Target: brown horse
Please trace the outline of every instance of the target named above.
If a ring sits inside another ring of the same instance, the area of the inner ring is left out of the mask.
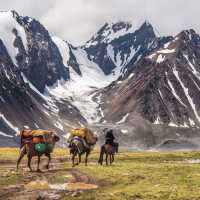
[[[79,165],[80,162],[81,164],[81,157],[84,153],[85,155],[85,165],[87,166],[88,157],[97,141],[97,137],[95,136],[93,136],[93,142],[89,143],[85,142],[87,141],[84,142],[80,139],[76,138],[72,139],[72,140],[69,147],[70,149],[70,154],[72,154],[72,166]],[[78,160],[76,164],[75,164],[75,160],[76,156],[78,156]]]
[[[106,165],[108,165],[108,155],[110,158],[110,166],[114,161],[114,157],[115,153],[118,153],[118,148],[119,144],[118,143],[114,143],[114,145],[106,144],[105,143],[102,147],[101,145],[100,156],[98,162],[98,163],[102,165],[103,163],[103,159],[105,153],[106,155]]]
[[[35,150],[35,147],[33,143],[29,140],[30,141],[25,141],[21,140],[20,155],[17,161],[17,170],[18,170],[20,162],[25,155],[27,154],[28,160],[28,166],[31,172],[32,172],[31,163],[32,158],[35,156],[39,157],[38,158],[37,167],[37,171],[39,172],[41,171],[39,167],[40,163],[40,159],[42,155],[46,155],[44,156],[48,157],[48,164],[46,166],[47,169],[49,169],[49,165],[51,160],[51,153],[55,145],[55,143],[59,141],[59,137],[54,133],[49,131],[49,132],[51,135],[50,139],[49,137],[48,140],[48,144],[49,142],[52,146],[52,148],[50,149],[45,150],[45,152],[41,153]],[[21,132],[23,132],[23,133],[31,130],[26,130]],[[38,131],[42,132],[42,130],[38,130]],[[45,129],[44,131],[47,132]],[[35,131],[37,132],[37,130]],[[22,135],[21,136],[22,138]]]

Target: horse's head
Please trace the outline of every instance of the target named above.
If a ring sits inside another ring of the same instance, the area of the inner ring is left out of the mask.
[[[55,132],[51,131],[49,131],[49,133],[46,138],[46,141],[51,144],[54,144],[60,140],[60,138]]]
[[[27,129],[23,129],[18,135],[20,135],[22,137],[28,137],[31,131],[32,130]]]
[[[56,134],[54,133],[53,137],[55,142],[58,142],[60,139],[60,137]]]
[[[60,140],[60,138],[57,134],[53,132],[52,135],[52,140],[54,144]]]
[[[88,138],[90,146],[91,145],[95,145],[97,143],[98,139],[97,135],[93,132],[91,131],[89,131]]]

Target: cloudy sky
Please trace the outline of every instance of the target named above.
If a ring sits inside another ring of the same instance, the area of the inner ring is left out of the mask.
[[[0,0],[0,4],[1,10],[16,10],[19,14],[31,16],[37,19],[46,26],[52,35],[56,35],[76,45],[84,42],[90,38],[106,21],[112,21],[123,20],[134,21],[134,25],[140,23],[146,19],[156,28],[160,35],[167,35],[172,34],[174,35],[184,29],[193,28],[200,34],[200,7],[200,0]]]

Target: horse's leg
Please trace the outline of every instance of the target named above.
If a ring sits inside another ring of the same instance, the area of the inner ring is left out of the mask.
[[[98,163],[102,165],[103,164],[104,150],[104,146],[102,146],[100,151],[100,155],[99,158]]]
[[[112,154],[112,162],[114,162],[114,154]]]
[[[28,155],[28,166],[30,170],[31,173],[33,171],[31,167],[31,163],[32,157],[31,155]]]
[[[88,156],[90,152],[88,151],[86,151],[85,164],[85,166],[87,166],[88,158]]]
[[[79,165],[79,154],[78,149],[75,154],[75,160],[77,156],[77,161],[75,165]]]
[[[103,163],[104,153],[103,150],[100,154],[100,157],[98,162],[101,166]]]
[[[21,150],[20,148],[20,155],[17,161],[17,169],[18,171],[19,167],[20,162],[26,153],[26,149],[24,145]]]
[[[80,156],[79,158],[80,154],[77,152],[75,156],[75,159],[77,155],[77,161],[75,165],[79,165]]]
[[[108,154],[106,152],[106,164],[108,167]]]
[[[109,155],[110,159],[110,166],[112,163],[112,154]]]
[[[72,167],[76,166],[75,165],[74,160],[75,162],[76,152],[73,152],[72,157]]]
[[[40,168],[39,170],[40,160],[41,156],[39,154],[38,157],[37,168],[37,172],[41,172]]]
[[[81,163],[81,154],[79,154],[79,163]]]
[[[48,158],[48,162],[46,166],[46,169],[49,169],[49,165],[51,161],[51,154],[46,154],[46,155]]]

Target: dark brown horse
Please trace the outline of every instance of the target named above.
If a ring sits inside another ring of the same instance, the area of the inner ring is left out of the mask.
[[[72,166],[74,167],[75,165],[79,165],[80,162],[81,164],[81,157],[84,153],[85,155],[85,165],[87,166],[88,157],[97,141],[97,137],[95,136],[94,135],[93,142],[90,143],[84,142],[80,139],[76,138],[72,139],[71,143],[69,149],[70,147],[70,153],[72,156]],[[76,164],[75,162],[75,159],[77,155],[78,156],[78,160]]]
[[[106,165],[108,165],[108,156],[110,159],[109,158],[110,164],[111,165],[114,161],[114,157],[115,153],[118,153],[118,148],[119,144],[118,143],[114,143],[114,145],[106,144],[105,143],[102,147],[101,145],[100,156],[98,162],[98,163],[102,165],[103,163],[104,154],[106,154]]]
[[[44,156],[48,157],[48,164],[46,166],[47,169],[49,169],[49,165],[51,160],[51,154],[56,142],[60,141],[59,140],[59,137],[55,134],[52,131],[52,137],[48,139],[50,140],[48,141],[52,146],[52,148],[50,149],[46,149],[45,152],[39,153],[41,152],[36,151],[35,148],[34,144],[30,141],[24,142],[21,144],[20,151],[20,155],[17,161],[17,170],[18,170],[20,162],[25,155],[27,154],[28,160],[28,166],[31,172],[33,171],[31,167],[31,161],[34,156],[37,156],[38,158],[37,167],[37,171],[39,172],[41,171],[39,167],[40,163],[40,159],[42,155],[46,155]]]

